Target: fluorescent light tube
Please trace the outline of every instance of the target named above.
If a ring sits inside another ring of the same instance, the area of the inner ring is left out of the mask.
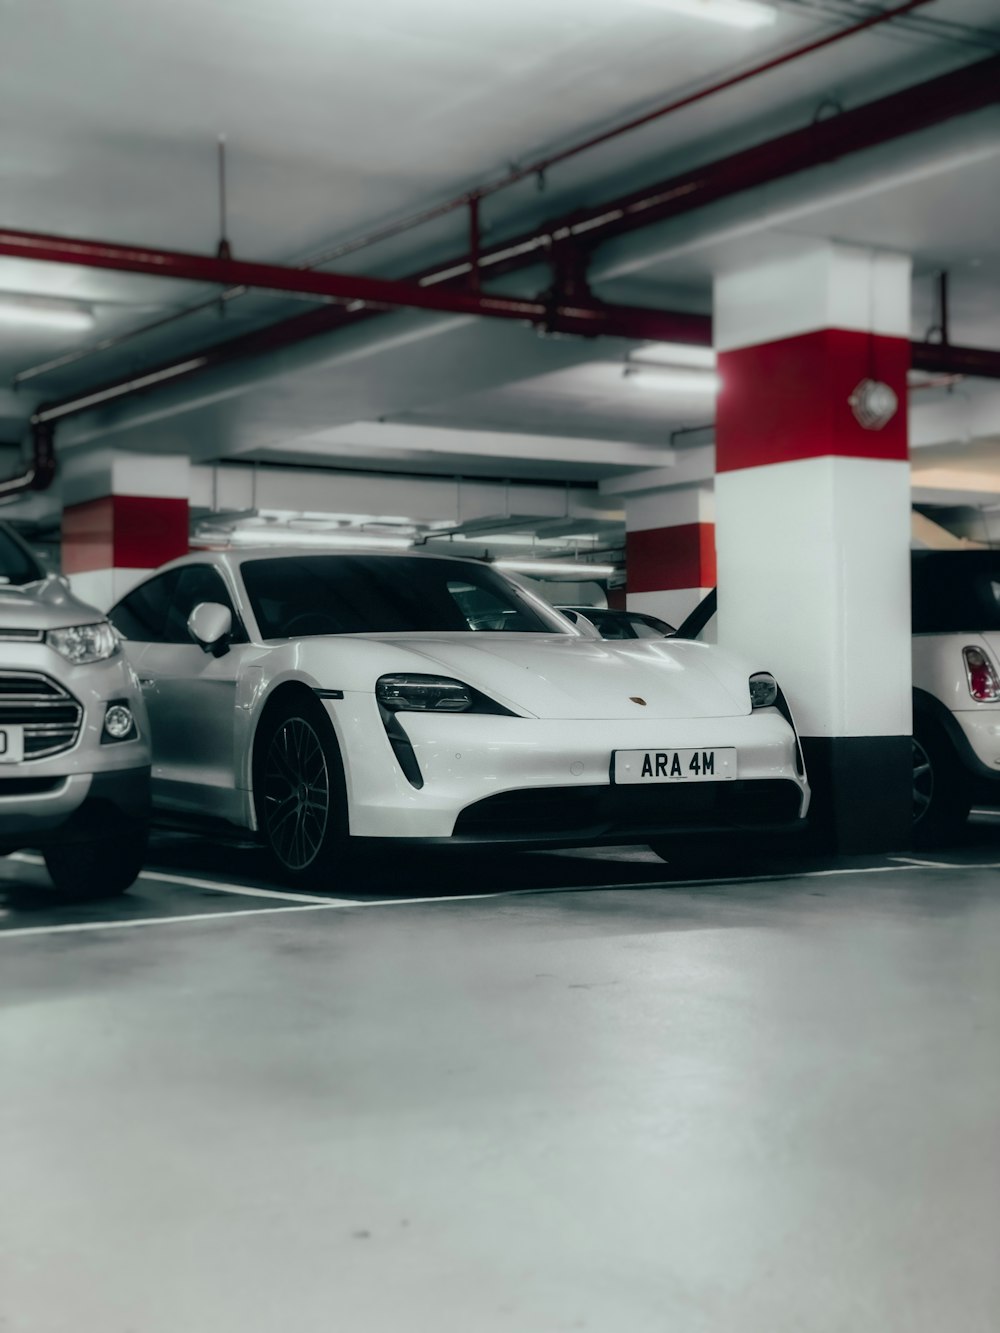
[[[0,324],[7,327],[28,328],[67,333],[87,333],[95,326],[92,314],[82,307],[66,303],[26,296],[21,297],[5,294],[0,296]]]
[[[229,544],[240,546],[309,547],[332,549],[407,549],[414,545],[413,538],[351,531],[337,531],[326,533],[313,531],[296,531],[285,528],[269,529],[241,528],[232,530],[228,535]]]
[[[578,562],[562,562],[511,558],[496,560],[492,562],[498,570],[544,576],[548,575],[569,576],[585,579],[590,578],[609,577],[617,571],[614,565]]]
[[[717,394],[721,386],[720,378],[715,372],[679,369],[655,363],[628,362],[624,370],[624,377],[642,388],[681,395],[703,394],[713,396]]]
[[[651,342],[639,345],[629,356],[641,364],[653,364],[678,367],[711,370],[715,368],[717,359],[714,348],[695,345],[658,342]]]
[[[776,10],[769,5],[760,3],[755,0],[638,0],[648,7],[657,8],[684,16],[706,20],[739,28],[750,29],[772,25],[776,19]]]

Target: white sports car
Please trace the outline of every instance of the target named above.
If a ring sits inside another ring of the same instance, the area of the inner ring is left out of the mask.
[[[645,842],[667,857],[695,834],[711,842],[753,831],[787,832],[801,828],[810,798],[798,741],[783,695],[761,662],[742,662],[714,646],[666,639],[608,643],[583,634],[544,602],[485,563],[420,554],[344,553],[273,549],[198,553],[170,564],[140,584],[109,613],[143,686],[153,740],[153,800],[160,817],[254,832],[290,878],[330,886],[342,871],[353,840],[393,839],[427,843],[550,846]]]

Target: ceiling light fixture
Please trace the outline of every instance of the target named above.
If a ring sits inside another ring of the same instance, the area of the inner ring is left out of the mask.
[[[230,545],[247,546],[303,547],[354,549],[408,549],[414,545],[413,538],[356,531],[335,531],[331,532],[301,531],[285,528],[262,529],[258,528],[237,528],[224,535]]]
[[[586,579],[611,577],[616,571],[616,566],[607,564],[598,564],[582,562],[562,562],[511,558],[492,561],[496,568],[504,571],[543,576],[567,576]]]
[[[720,377],[714,371],[678,368],[653,362],[627,361],[623,371],[623,376],[642,388],[647,388],[679,395],[716,395],[721,387]]]
[[[639,0],[648,7],[654,7],[686,17],[696,18],[744,29],[751,29],[773,25],[777,17],[775,9],[770,5],[759,3],[755,0]]]
[[[639,363],[710,370],[715,368],[717,361],[715,348],[690,344],[658,342],[639,344],[631,355],[637,358]]]
[[[7,327],[28,328],[67,333],[87,333],[94,327],[94,316],[84,307],[63,302],[28,296],[1,294],[0,299],[0,325]]]

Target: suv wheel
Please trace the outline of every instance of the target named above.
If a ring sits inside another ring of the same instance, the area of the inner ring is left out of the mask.
[[[927,846],[948,841],[959,834],[971,808],[971,794],[968,780],[953,749],[944,733],[938,727],[918,724],[913,739],[913,840],[919,845]]]
[[[58,895],[66,900],[87,901],[120,896],[130,888],[141,871],[147,847],[148,831],[144,824],[127,822],[99,838],[72,840],[46,848],[43,853],[46,867]]]

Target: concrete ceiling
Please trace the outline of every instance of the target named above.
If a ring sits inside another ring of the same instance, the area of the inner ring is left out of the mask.
[[[140,21],[127,0],[52,1],[6,0],[0,8],[4,49],[17,54],[0,82],[4,200],[0,225],[212,252],[217,242],[216,137],[227,134],[229,234],[240,257],[298,263],[503,172],[506,166],[587,136],[664,100],[838,28],[865,11],[845,0],[780,0],[775,26],[748,33],[677,16],[642,0],[515,0],[494,8],[455,0],[381,0],[363,7],[292,0],[277,8],[260,0],[148,0]],[[711,401],[662,393],[621,375],[631,344],[540,338],[518,327],[402,313],[76,419],[60,427],[60,448],[70,452],[109,442],[130,449],[186,452],[202,464],[220,458],[463,475],[594,481],[631,469],[662,467],[690,429],[712,426]],[[608,299],[708,312],[713,274],[750,256],[827,236],[914,254],[914,335],[922,337],[935,318],[932,276],[943,267],[952,274],[952,338],[1000,348],[1000,112],[995,108],[644,231],[597,252],[594,286]],[[595,150],[547,173],[544,192],[531,180],[483,206],[488,236],[497,237],[808,122],[824,105],[860,103],[1000,50],[1000,17],[994,0],[934,0],[906,22],[857,37]],[[38,399],[73,392],[308,309],[304,302],[256,294],[220,306],[205,286],[0,259],[0,292],[73,301],[91,312],[96,326],[86,335],[0,327],[0,384],[21,369],[206,303],[207,308],[0,394],[0,438],[16,439]],[[457,215],[337,260],[338,268],[394,276],[465,247],[465,218]],[[915,417],[932,405],[934,446],[964,438],[960,417],[926,397],[914,401]],[[505,280],[505,289],[535,293],[548,281],[542,269]]]

